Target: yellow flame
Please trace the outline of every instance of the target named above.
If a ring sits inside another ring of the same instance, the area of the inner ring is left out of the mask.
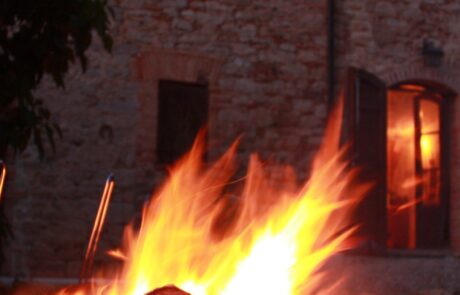
[[[354,186],[352,191],[350,184],[357,172],[347,170],[347,164],[340,160],[343,153],[338,148],[340,129],[341,108],[337,108],[327,129],[324,143],[314,163],[310,181],[292,190],[292,173],[284,167],[274,168],[284,181],[274,180],[256,155],[251,156],[244,186],[231,194],[239,197],[230,200],[227,186],[235,170],[233,159],[237,148],[237,142],[215,163],[207,168],[201,160],[204,150],[203,135],[199,136],[191,151],[173,167],[169,178],[144,207],[142,224],[137,232],[130,226],[126,230],[122,249],[115,252],[118,257],[123,257],[125,263],[119,275],[104,291],[104,295],[143,295],[157,288],[172,284],[194,295],[228,295],[261,294],[298,295],[312,292],[319,281],[318,270],[332,254],[352,246],[347,240],[355,229],[349,217],[353,206],[368,191],[369,185]],[[91,294],[100,294],[102,286],[94,285]]]

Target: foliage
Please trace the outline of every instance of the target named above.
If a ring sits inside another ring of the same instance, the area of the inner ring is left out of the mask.
[[[44,155],[44,136],[54,150],[54,134],[62,135],[58,125],[52,122],[50,112],[41,99],[36,96],[35,91],[45,75],[49,75],[58,87],[64,87],[65,75],[73,63],[79,62],[84,73],[88,64],[86,52],[90,45],[95,32],[102,41],[104,48],[110,53],[113,41],[109,31],[111,10],[106,0],[0,0],[0,131],[0,142],[8,145],[18,152],[23,152],[32,138],[41,157]]]

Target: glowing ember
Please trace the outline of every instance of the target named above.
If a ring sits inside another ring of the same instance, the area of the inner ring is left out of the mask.
[[[351,246],[347,240],[354,229],[349,218],[352,208],[368,189],[370,185],[362,185],[351,190],[350,184],[357,172],[347,170],[347,164],[340,161],[342,153],[338,148],[341,121],[336,119],[329,122],[323,146],[315,160],[309,182],[292,190],[293,179],[289,169],[277,169],[283,176],[283,182],[273,180],[257,156],[251,156],[247,177],[236,204],[239,208],[233,218],[226,218],[226,226],[222,226],[222,212],[228,212],[228,192],[226,188],[234,171],[233,159],[237,146],[237,142],[215,163],[208,168],[201,160],[204,152],[203,135],[199,136],[191,151],[172,168],[170,177],[145,206],[140,230],[136,232],[130,227],[126,229],[123,248],[112,253],[124,260],[124,265],[118,276],[108,286],[94,282],[90,291],[82,288],[78,291],[62,290],[59,294],[75,294],[142,295],[166,285],[174,285],[193,295],[218,295],[271,294],[284,295],[309,294],[317,287],[321,277],[316,273],[321,265],[335,253]],[[332,118],[341,118],[341,108],[337,108]],[[355,194],[345,198],[344,191]]]

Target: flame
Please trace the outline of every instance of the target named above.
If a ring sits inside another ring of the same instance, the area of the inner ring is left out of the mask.
[[[199,135],[190,152],[172,167],[169,178],[144,207],[142,224],[137,232],[131,227],[126,228],[123,246],[111,254],[123,258],[124,264],[118,276],[108,285],[94,283],[89,291],[81,288],[77,291],[61,290],[59,294],[143,295],[157,288],[172,284],[194,295],[232,295],[257,294],[300,295],[315,291],[321,278],[318,271],[333,254],[353,246],[349,238],[356,228],[349,219],[352,209],[369,188],[368,184],[350,187],[358,170],[349,170],[347,164],[341,159],[345,151],[338,149],[342,111],[341,104],[332,115],[327,128],[324,142],[315,160],[309,181],[301,186],[293,187],[294,179],[290,168],[282,167],[267,169],[257,155],[251,155],[244,185],[233,191],[227,186],[236,169],[234,162],[238,141],[234,143],[222,157],[208,167],[202,162],[204,150],[203,134]]]

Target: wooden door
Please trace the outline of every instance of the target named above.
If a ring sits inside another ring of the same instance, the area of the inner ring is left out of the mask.
[[[444,101],[441,95],[430,91],[424,91],[415,97],[415,123],[416,169],[418,177],[420,180],[416,188],[416,196],[418,200],[416,208],[416,248],[438,248],[446,245],[447,237],[447,194],[445,191],[445,184],[443,180],[446,178],[442,155],[446,155],[445,150],[442,131],[445,127],[442,120],[442,105]]]
[[[353,165],[360,167],[362,170],[359,176],[359,182],[372,182],[374,186],[359,205],[356,211],[356,221],[360,226],[358,234],[364,240],[361,244],[361,251],[368,252],[373,252],[379,249],[385,249],[387,233],[386,224],[386,107],[386,85],[375,76],[363,70],[351,68],[348,73],[345,107],[345,127],[348,132],[346,138],[352,142],[351,156]]]

